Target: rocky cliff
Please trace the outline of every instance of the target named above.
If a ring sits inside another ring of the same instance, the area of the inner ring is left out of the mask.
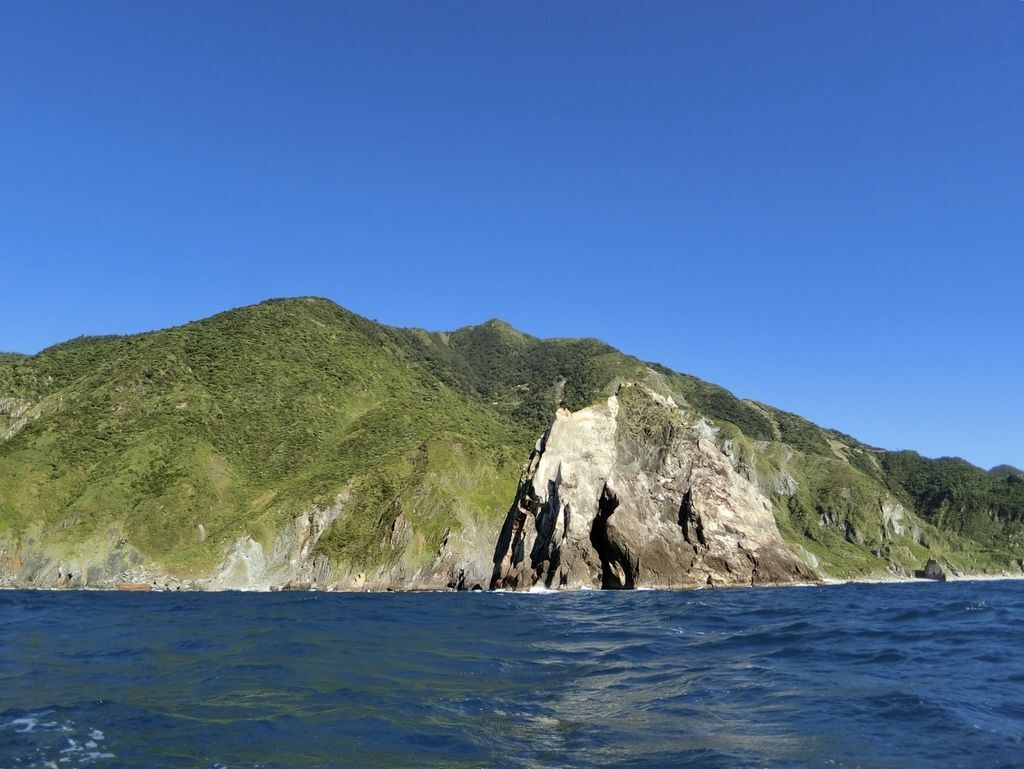
[[[748,479],[739,474],[707,433],[707,426],[664,397],[640,385],[630,385],[600,404],[572,413],[562,409],[536,447],[503,528],[496,548],[492,587],[523,589],[538,584],[551,588],[679,588],[706,585],[743,585],[817,580],[815,572],[786,548],[776,525],[771,504]]]
[[[614,587],[743,584],[827,578],[910,576],[931,558],[952,574],[1020,572],[1024,549],[1024,481],[1006,468],[991,473],[961,461],[885,451],[686,374],[630,357],[594,339],[536,339],[496,320],[444,334],[383,326],[316,297],[269,301],[170,329],[122,337],[80,337],[30,356],[0,354],[0,585],[42,587],[144,585],[153,587],[403,589],[488,586]]]

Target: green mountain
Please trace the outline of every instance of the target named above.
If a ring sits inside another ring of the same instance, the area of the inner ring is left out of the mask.
[[[379,325],[320,298],[270,300],[179,327],[126,337],[81,337],[31,356],[0,354],[0,580],[8,584],[93,584],[158,579],[170,584],[253,585],[310,580],[352,587],[364,585],[425,586],[475,581],[489,564],[526,460],[558,408],[581,410],[634,382],[681,405],[770,502],[783,540],[823,576],[909,574],[931,556],[964,573],[1015,568],[1024,548],[1024,485],[1017,474],[988,473],[965,462],[883,451],[764,404],[740,400],[721,387],[627,356],[593,339],[535,339],[497,320],[445,334]]]
[[[994,475],[1002,477],[1017,476],[1024,476],[1024,471],[1021,470],[1013,466],[1006,464],[1002,464],[995,467],[991,468],[989,472]]]

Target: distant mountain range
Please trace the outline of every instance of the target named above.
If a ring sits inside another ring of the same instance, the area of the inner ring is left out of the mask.
[[[125,337],[81,337],[32,355],[0,354],[0,584],[189,587],[467,587],[494,582],[519,587],[556,578],[566,587],[719,584],[912,574],[930,557],[961,573],[1019,571],[1024,548],[1024,474],[1006,465],[985,471],[961,460],[881,450],[765,404],[739,399],[721,387],[624,354],[595,339],[536,339],[497,320],[447,333],[388,327],[353,314],[325,299],[302,298],[266,301],[179,327]]]

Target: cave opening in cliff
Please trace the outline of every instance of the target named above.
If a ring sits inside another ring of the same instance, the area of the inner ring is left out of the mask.
[[[602,571],[602,589],[633,589],[635,585],[635,575],[626,553],[609,537],[608,528],[609,520],[619,505],[619,501],[615,493],[605,485],[598,501],[598,513],[591,527],[590,540],[600,559]]]
[[[682,498],[678,514],[678,522],[683,534],[684,540],[696,549],[700,548],[707,549],[707,544],[703,527],[703,522],[700,516],[694,509],[692,491],[688,489]]]

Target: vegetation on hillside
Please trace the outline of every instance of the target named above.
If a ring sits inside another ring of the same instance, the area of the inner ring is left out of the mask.
[[[267,539],[289,518],[348,489],[348,511],[321,540],[321,550],[335,560],[372,566],[397,557],[388,539],[399,515],[413,528],[416,557],[428,562],[447,532],[472,520],[498,529],[523,463],[558,406],[578,409],[614,392],[621,381],[642,381],[712,422],[738,462],[772,497],[783,533],[840,575],[868,573],[885,567],[881,552],[896,547],[878,527],[880,504],[892,497],[920,515],[927,532],[920,539],[950,555],[969,553],[964,567],[996,568],[1024,545],[1024,476],[1007,471],[989,473],[959,460],[929,460],[909,452],[883,452],[786,412],[739,399],[721,387],[622,354],[596,339],[534,339],[497,320],[445,334],[382,326],[319,298],[268,301],[172,329],[124,337],[81,337],[31,356],[0,354],[0,537],[16,541],[45,535],[54,548],[75,552],[126,541],[152,559],[184,574],[207,570],[220,560],[227,545],[244,532]],[[925,556],[924,546],[914,542],[896,560],[909,564]],[[792,478],[795,489],[774,488],[782,475]]]
[[[1002,464],[995,467],[991,468],[989,472],[994,475],[1001,477],[1020,476],[1024,476],[1024,471],[1021,470],[1013,466],[1006,464]]]
[[[1024,522],[1024,476],[1013,474],[1002,475],[989,473],[958,458],[927,459],[911,451],[881,453],[879,458],[891,481],[905,496],[922,516],[939,527],[953,531],[984,543],[1003,544],[1012,536],[1019,545]]]

